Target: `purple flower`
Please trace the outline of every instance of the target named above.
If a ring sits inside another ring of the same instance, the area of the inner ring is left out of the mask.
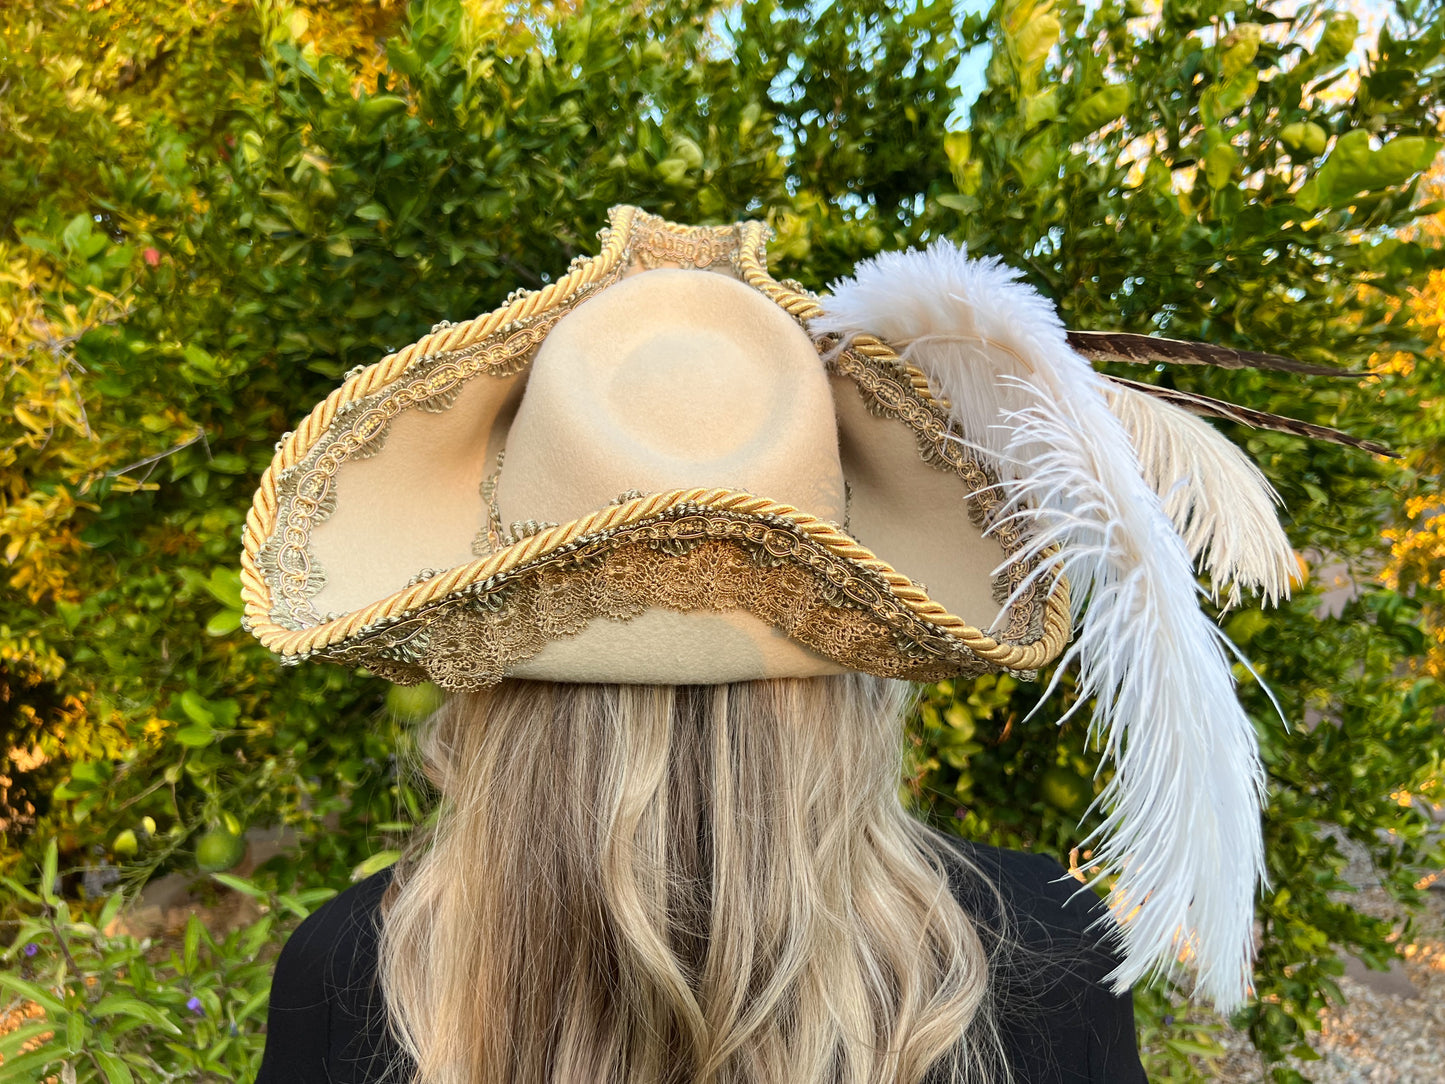
[[[186,1003],[186,1007],[196,1015],[204,1015],[205,1011],[204,1007],[200,999],[193,995]]]
[[[38,946],[34,942],[26,943],[23,949],[23,952],[26,957],[34,957],[39,951]]]

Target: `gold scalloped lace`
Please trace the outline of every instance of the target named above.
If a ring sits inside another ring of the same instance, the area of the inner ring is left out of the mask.
[[[355,645],[330,649],[327,658],[360,664],[397,683],[432,681],[445,689],[492,685],[555,638],[576,635],[595,619],[629,620],[654,607],[686,612],[746,610],[815,651],[850,668],[885,676],[932,682],[952,675],[986,673],[992,668],[950,638],[917,619],[879,582],[792,531],[747,518],[698,508],[679,519],[648,521],[546,557],[475,597],[449,601],[409,617]]]

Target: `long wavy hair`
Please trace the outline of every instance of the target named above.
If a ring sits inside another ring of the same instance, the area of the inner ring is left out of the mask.
[[[978,930],[949,890],[944,837],[911,817],[900,804],[901,720],[911,695],[904,683],[854,675],[707,686],[618,686],[514,682],[452,697],[419,736],[420,758],[442,802],[434,829],[399,862],[383,906],[380,975],[391,1028],[423,1084],[886,1084],[995,1079],[998,1045],[988,1010],[989,960]]]

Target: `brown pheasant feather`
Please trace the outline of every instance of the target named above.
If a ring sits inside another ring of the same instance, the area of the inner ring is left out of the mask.
[[[1340,430],[1230,403],[1204,395],[1151,385],[1105,374],[1111,381],[1175,404],[1199,415],[1227,420],[1255,428],[1270,430],[1342,445],[1397,459],[1399,455],[1383,444],[1357,437]]]
[[[1118,362],[1137,364],[1171,363],[1212,366],[1227,369],[1254,369],[1315,376],[1354,377],[1362,374],[1334,367],[1303,362],[1279,355],[1134,333],[1069,330],[1067,336],[1070,347],[1091,361]]]

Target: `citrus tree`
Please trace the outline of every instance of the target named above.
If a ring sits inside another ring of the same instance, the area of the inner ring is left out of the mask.
[[[27,925],[8,950],[54,1025],[36,1072],[68,1059],[91,1080],[166,1071],[244,1077],[257,1058],[265,982],[233,959],[284,936],[287,920],[242,943],[197,939],[165,965],[200,1003],[157,1001],[133,943],[107,935],[80,883],[229,866],[249,825],[292,825],[303,847],[234,886],[293,918],[367,862],[383,861],[427,803],[395,770],[400,718],[422,713],[426,703],[335,667],[282,669],[239,629],[238,530],[276,439],[347,372],[417,338],[438,321],[476,315],[592,250],[610,203],[631,202],[679,221],[769,220],[774,271],[819,289],[872,253],[949,236],[1019,267],[1077,326],[1195,337],[1383,372],[1365,379],[1288,382],[1239,371],[1153,373],[1184,388],[1355,430],[1409,451],[1438,440],[1438,348],[1404,303],[1445,261],[1417,223],[1433,212],[1417,185],[1439,148],[1442,24],[1439,4],[1406,0],[1372,42],[1347,12],[1226,0],[1172,0],[1156,5],[1008,0],[966,19],[945,2],[589,4],[583,8],[467,0],[142,3],[0,7],[0,327],[6,389],[0,419],[0,717],[8,912]],[[1441,600],[1429,576],[1381,581],[1393,526],[1438,488],[1439,458],[1412,452],[1400,461],[1234,429],[1282,494],[1290,534],[1307,565],[1350,568],[1359,589],[1340,615],[1322,615],[1313,579],[1279,612],[1221,615],[1293,726],[1287,731],[1260,684],[1239,671],[1272,779],[1258,998],[1241,1017],[1268,1058],[1302,1051],[1347,950],[1379,964],[1391,956],[1390,929],[1337,899],[1342,859],[1326,827],[1366,845],[1391,891],[1406,901],[1432,852],[1425,817],[1401,796],[1429,797],[1444,745],[1420,613]],[[914,726],[908,784],[921,813],[979,838],[1069,856],[1092,825],[1076,823],[1101,784],[1082,717],[1058,728],[1072,687],[1034,713],[1040,688],[1000,677],[933,687]],[[1188,1075],[1200,1040],[1168,989],[1139,996],[1155,1076]],[[961,101],[957,58],[974,50],[987,61],[981,95]],[[93,1011],[105,996],[159,1006],[160,1017]],[[35,870],[50,849],[68,904]],[[171,1034],[218,1022],[194,1043]]]

